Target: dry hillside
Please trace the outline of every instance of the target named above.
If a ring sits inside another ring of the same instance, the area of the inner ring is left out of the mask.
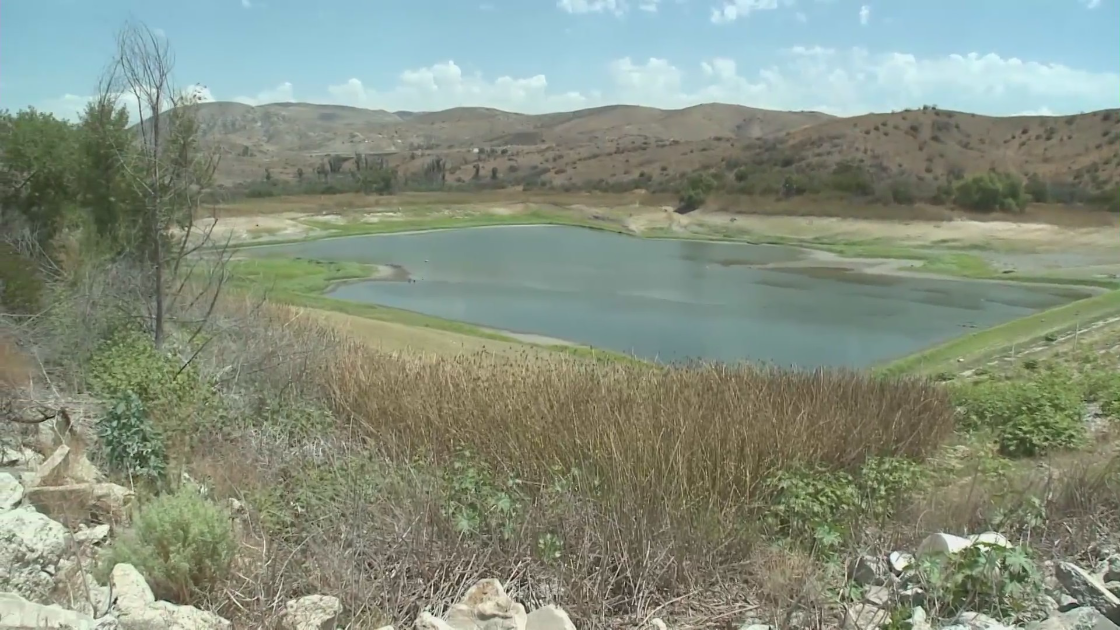
[[[224,155],[219,181],[230,184],[261,179],[267,167],[275,178],[294,178],[299,167],[310,177],[325,155],[381,154],[402,172],[418,172],[436,156],[446,161],[448,182],[472,179],[476,162],[485,178],[496,168],[499,177],[517,185],[529,177],[557,185],[638,181],[648,188],[701,168],[727,168],[746,163],[756,170],[827,172],[841,162],[861,164],[880,179],[905,178],[931,186],[962,173],[975,173],[994,168],[1099,192],[1120,183],[1120,111],[1110,110],[1065,117],[993,117],[930,108],[841,119],[816,112],[781,112],[710,103],[675,111],[622,105],[543,115],[525,115],[484,108],[458,108],[437,112],[392,112],[337,106],[290,103],[253,107],[231,103],[209,103],[202,108],[206,140],[219,144]]]

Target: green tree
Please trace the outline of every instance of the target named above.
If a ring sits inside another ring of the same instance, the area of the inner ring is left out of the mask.
[[[19,112],[14,116],[5,113],[0,116],[0,208],[25,222],[42,245],[49,242],[61,227],[64,213],[76,203],[75,173],[77,133],[70,123],[57,119],[53,115],[30,108]]]
[[[982,212],[1005,211],[1020,211],[1026,208],[1028,200],[1021,180],[1010,174],[992,171],[966,179],[955,187],[954,202],[959,206],[965,209]]]
[[[686,180],[679,193],[679,202],[682,209],[687,211],[694,210],[702,206],[706,201],[708,197],[716,188],[716,183],[714,179],[706,173],[695,173]]]
[[[118,247],[127,244],[129,230],[135,226],[139,213],[139,199],[127,180],[128,164],[135,156],[134,136],[130,130],[128,112],[112,98],[104,94],[87,105],[78,126],[78,155],[80,163],[77,173],[77,185],[82,205],[89,212],[98,235],[113,242]]]

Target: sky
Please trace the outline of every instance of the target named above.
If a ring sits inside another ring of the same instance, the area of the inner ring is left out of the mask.
[[[433,111],[459,106],[483,106],[530,114],[622,103],[674,108],[709,102],[733,103],[768,109],[815,110],[844,116],[930,105],[991,115],[1066,114],[1120,107],[1120,0],[346,0],[0,0],[0,109],[16,110],[31,106],[73,120],[85,105],[113,52],[115,32],[128,20],[141,22],[168,41],[176,56],[175,77],[178,86],[195,86],[206,99],[258,104],[293,101],[339,104],[386,110]]]

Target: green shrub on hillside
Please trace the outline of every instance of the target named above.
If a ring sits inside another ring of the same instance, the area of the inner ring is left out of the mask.
[[[1016,177],[1007,173],[987,172],[970,178],[958,184],[954,191],[954,201],[958,206],[970,210],[983,212],[1006,211],[1023,211],[1030,200],[1025,193],[1022,181]]]
[[[1065,370],[1052,369],[1035,373],[1028,379],[995,380],[961,386],[955,390],[955,402],[963,409],[961,426],[967,430],[987,430],[994,434],[1002,454],[1009,457],[1029,457],[1043,454],[1053,449],[1070,448],[1080,445],[1086,438],[1082,415],[1083,409],[1082,390],[1076,378]]]
[[[922,469],[917,463],[906,459],[885,457],[869,459],[854,476],[841,471],[829,470],[822,466],[801,466],[784,470],[768,481],[765,488],[770,492],[771,524],[793,539],[812,542],[818,549],[825,550],[837,547],[848,533],[848,526],[857,518],[873,521],[890,517],[901,499],[922,482]]]
[[[685,182],[680,191],[679,202],[683,210],[693,210],[698,208],[703,205],[712,191],[714,191],[717,185],[716,181],[708,173],[697,173],[690,176]]]
[[[196,369],[191,365],[183,367],[177,359],[156,349],[150,337],[140,331],[126,330],[118,333],[101,344],[92,357],[87,367],[87,382],[92,392],[104,398],[117,399],[131,391],[137,396],[156,424],[169,437],[191,430],[185,423],[191,420],[213,400],[207,388],[203,386]]]
[[[921,588],[925,597],[925,606],[934,617],[948,619],[966,611],[979,612],[1000,619],[1031,620],[1041,612],[1044,592],[1042,577],[1029,549],[1021,546],[1006,548],[998,545],[976,544],[958,553],[950,555],[943,554],[926,556],[907,569],[902,578],[904,582]]]
[[[226,510],[201,496],[197,487],[185,483],[173,493],[157,497],[138,511],[133,528],[123,533],[103,554],[100,567],[104,578],[116,564],[127,563],[136,567],[148,582],[157,598],[183,604],[192,603],[221,587],[228,577],[231,564],[237,551],[237,544],[230,515]]]
[[[101,447],[108,463],[111,467],[132,477],[139,477],[158,482],[164,478],[166,470],[166,452],[162,437],[153,424],[138,396],[130,390],[120,395],[109,410],[97,423],[97,431]]]

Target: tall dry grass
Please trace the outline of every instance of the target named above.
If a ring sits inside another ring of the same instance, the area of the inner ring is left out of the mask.
[[[755,502],[761,480],[795,463],[820,463],[831,469],[853,471],[870,456],[926,457],[941,445],[953,426],[952,411],[944,390],[919,379],[879,379],[854,371],[798,371],[769,368],[716,365],[672,367],[607,364],[570,359],[543,362],[470,355],[442,360],[385,355],[351,344],[332,365],[327,380],[332,403],[392,456],[410,457],[422,454],[440,458],[467,447],[494,465],[534,480],[548,479],[558,468],[584,470],[601,479],[611,498],[640,513],[702,508],[720,511]]]

